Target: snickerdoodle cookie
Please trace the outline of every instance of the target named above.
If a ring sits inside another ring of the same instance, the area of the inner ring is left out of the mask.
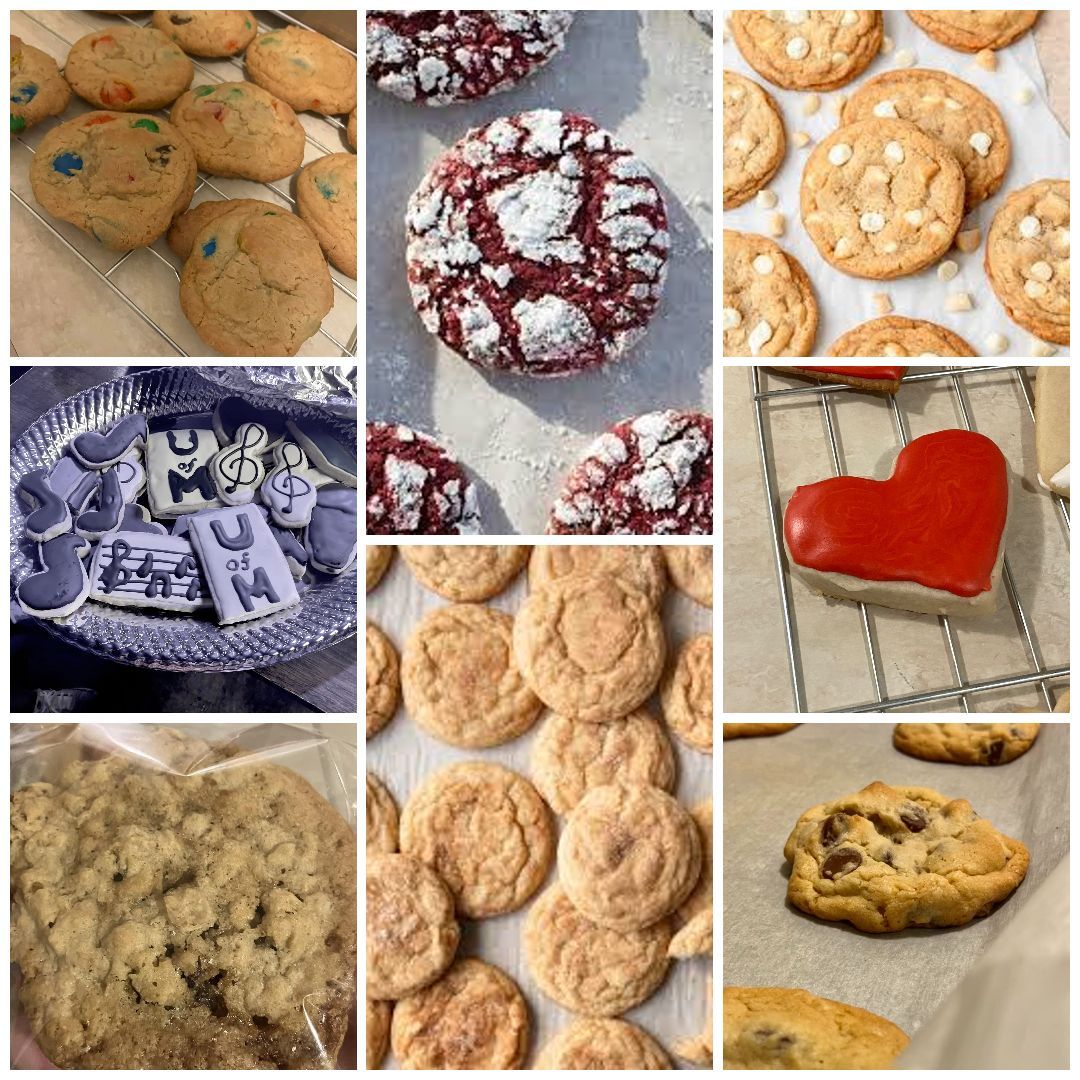
[[[402,545],[402,556],[419,582],[427,588],[448,600],[456,602],[482,601],[498,595],[515,579],[529,557],[530,545]]]
[[[370,738],[381,730],[392,719],[397,708],[400,692],[399,660],[395,648],[383,631],[369,620],[366,625],[366,701],[365,705],[366,737]]]
[[[612,545],[536,545],[529,561],[528,576],[530,589],[535,590],[554,580],[574,574],[610,574],[645,593],[652,603],[659,604],[665,591],[666,577],[661,550],[655,546],[642,544]]]
[[[691,747],[704,753],[711,753],[713,742],[713,721],[712,634],[699,634],[683,644],[661,685],[660,693],[664,716],[669,727],[678,738]]]

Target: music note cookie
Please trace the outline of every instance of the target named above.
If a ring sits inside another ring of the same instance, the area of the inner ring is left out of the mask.
[[[147,443],[148,429],[146,415],[139,413],[122,417],[110,424],[104,433],[93,431],[80,433],[71,441],[70,449],[75,458],[90,469],[101,470],[113,466],[134,450],[142,447]]]
[[[82,559],[90,550],[90,541],[71,533],[54,537],[39,546],[39,560],[42,570],[27,577],[17,586],[16,595],[20,607],[29,614],[44,618],[59,618],[73,613],[84,603],[89,591],[89,583]]]
[[[150,508],[155,519],[172,518],[221,505],[209,472],[209,465],[219,450],[217,438],[211,428],[179,428],[150,433],[147,441],[146,460],[147,486]]]
[[[311,480],[306,474],[310,467],[305,451],[296,442],[284,441],[274,451],[274,467],[263,482],[260,491],[263,501],[270,510],[275,523],[286,528],[300,528],[308,524],[316,503],[317,491]]]
[[[35,469],[25,474],[18,483],[19,495],[32,509],[25,520],[25,530],[28,538],[41,543],[70,531],[72,519],[69,506],[65,499],[56,493],[41,469]]]
[[[83,511],[75,521],[75,530],[80,536],[96,541],[106,534],[119,528],[123,515],[125,504],[121,483],[120,467],[122,462],[103,473],[96,505]]]
[[[188,534],[210,589],[220,624],[225,625],[262,617],[276,611],[299,603],[300,598],[291,572],[284,555],[257,506],[248,504],[207,511],[189,518],[187,525]]]
[[[219,498],[226,504],[236,506],[247,504],[254,500],[256,490],[263,481],[267,471],[261,457],[269,441],[267,429],[257,422],[246,422],[238,427],[232,443],[218,452],[210,463],[209,472]]]
[[[127,530],[112,533],[104,537],[95,552],[90,575],[92,599],[115,606],[147,607],[187,612],[210,606],[211,598],[190,542],[184,538]]]

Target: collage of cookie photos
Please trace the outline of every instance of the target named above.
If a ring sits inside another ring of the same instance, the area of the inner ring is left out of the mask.
[[[358,341],[357,112],[358,12],[342,9],[291,11],[13,10],[10,15],[11,355],[22,357],[287,357],[356,358]]]
[[[725,11],[723,31],[723,355],[733,357],[1068,357],[1070,341],[1070,94],[1071,12],[1060,10]]]

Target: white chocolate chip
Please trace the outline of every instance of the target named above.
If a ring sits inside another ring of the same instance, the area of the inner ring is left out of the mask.
[[[867,166],[864,175],[864,180],[870,183],[877,184],[887,184],[890,179],[890,173],[884,167],[875,165]]]
[[[858,11],[849,9],[844,11],[841,20],[841,25],[846,27],[855,25],[858,21]]]
[[[988,333],[984,339],[984,350],[990,355],[999,355],[1003,353],[1007,347],[1008,343],[1007,339],[999,333]]]
[[[807,116],[815,115],[819,111],[821,103],[820,94],[812,93],[807,95],[802,99],[801,108],[802,115]]]
[[[847,236],[843,236],[838,239],[833,251],[834,258],[848,258],[853,252],[853,246],[850,240]]]
[[[877,118],[898,118],[894,100],[884,99],[874,105],[872,111],[872,115]]]
[[[751,354],[755,356],[759,355],[760,349],[771,340],[773,333],[773,328],[767,321],[761,320],[755,326],[748,338],[748,344],[751,350]]]
[[[788,42],[786,46],[786,53],[789,58],[793,60],[802,60],[810,53],[810,47],[808,42],[805,38],[799,37],[793,37]]]
[[[950,111],[960,111],[965,107],[958,101],[950,97],[946,97],[943,99],[944,107]]]
[[[916,228],[920,227],[924,221],[925,214],[924,210],[916,208],[904,212],[903,217],[906,223]]]
[[[1042,230],[1041,223],[1038,218],[1033,215],[1027,215],[1021,219],[1018,225],[1018,231],[1021,238],[1026,239],[1035,239],[1041,234]]]
[[[1014,98],[1018,104],[1025,105],[1030,104],[1034,98],[1034,90],[1029,86],[1022,86],[1014,93]]]
[[[1033,357],[1047,357],[1055,355],[1058,350],[1053,346],[1036,338],[1032,337],[1030,341],[1030,351],[1029,355]]]
[[[907,48],[902,48],[897,50],[894,59],[894,65],[899,68],[908,68],[914,65],[916,58],[914,51]]]
[[[883,230],[885,226],[886,222],[885,216],[879,212],[868,212],[861,214],[859,221],[859,225],[862,232],[869,234],[874,234]]]
[[[779,237],[783,236],[786,228],[785,216],[779,212],[775,212],[770,214],[767,220],[767,227],[769,235],[775,237]]]
[[[945,260],[939,264],[937,271],[937,275],[940,281],[945,282],[949,281],[956,277],[959,270],[958,264],[952,260]]]
[[[887,35],[883,35],[880,51],[881,55],[886,55],[892,52],[892,51],[895,46],[893,39]]]
[[[885,145],[883,151],[884,157],[897,164],[902,163],[905,159],[905,153],[903,147],[900,142],[896,140],[892,140]]]
[[[765,188],[759,191],[756,197],[756,203],[759,208],[768,210],[774,208],[778,202],[778,196],[773,190]]]
[[[886,241],[881,250],[885,254],[895,254],[899,249],[899,244],[896,240]]]
[[[834,66],[839,66],[847,62],[849,58],[848,54],[842,51],[837,51],[833,53],[832,52],[831,61]]]
[[[768,254],[760,254],[753,259],[751,264],[755,272],[761,276],[767,276],[773,273],[774,267],[773,259]]]
[[[1050,281],[1053,277],[1053,268],[1046,262],[1041,260],[1032,263],[1029,269],[1029,273],[1032,278],[1045,283]]]
[[[889,343],[882,350],[884,355],[891,357],[906,355],[900,348],[899,346],[893,343]]]
[[[945,302],[945,310],[948,312],[959,312],[972,310],[974,305],[970,294],[963,292],[949,294]]]
[[[730,307],[724,307],[723,312],[723,329],[725,332],[741,325],[742,321],[741,313],[737,309]]]
[[[792,143],[799,149],[804,148],[810,143],[811,139],[810,134],[800,131],[792,133]]]
[[[1045,285],[1041,281],[1029,279],[1024,282],[1023,291],[1028,298],[1034,300],[1039,299],[1046,295],[1048,291]]]
[[[997,67],[997,57],[993,50],[989,49],[983,49],[976,54],[974,61],[981,68],[988,71],[995,71]]]
[[[809,11],[799,10],[788,10],[784,12],[784,16],[787,22],[796,25],[798,25],[808,20]]]
[[[970,136],[968,141],[970,145],[980,157],[985,158],[988,156],[992,142],[991,136],[985,132],[977,131]]]
[[[872,302],[875,312],[878,316],[884,316],[890,314],[893,310],[893,306],[891,299],[887,293],[874,293],[871,297]]]
[[[829,150],[827,156],[829,163],[835,166],[841,166],[847,163],[853,157],[853,149],[849,144],[841,143],[835,143]]]
[[[955,243],[958,250],[965,254],[969,254],[977,250],[981,242],[981,229],[975,228],[961,231],[957,234]]]

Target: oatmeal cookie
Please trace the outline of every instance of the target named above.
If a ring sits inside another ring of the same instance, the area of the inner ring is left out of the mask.
[[[428,733],[441,740],[462,748],[484,748],[500,745],[518,737],[535,723],[543,704],[526,683],[512,652],[513,619],[509,614],[478,604],[456,604],[429,611],[409,636],[402,655],[401,672],[403,699],[410,716]]]
[[[735,738],[776,735],[792,729],[799,725],[794,723],[725,723],[723,737],[726,740]]]
[[[665,591],[666,577],[662,551],[655,546],[643,544],[611,545],[586,544],[573,546],[545,544],[534,546],[529,562],[528,577],[530,590],[537,590],[551,581],[574,574],[611,574],[644,593],[654,605],[659,605]]]
[[[388,1049],[392,1003],[385,1001],[374,1001],[369,996],[366,1000],[366,1065],[369,1071],[379,1069]]]
[[[460,937],[460,929],[455,917],[453,896],[433,869],[409,855],[377,853],[369,855],[366,861],[366,958],[367,996],[379,1000],[399,1000],[438,980],[454,960]]]
[[[399,1002],[394,1009],[391,1031],[392,1049],[401,1066],[410,1069],[470,1070],[518,1069],[523,1062],[529,1038],[528,1010],[519,989],[507,975],[495,966],[473,958],[460,960],[436,983]]]
[[[910,1041],[903,1031],[886,1019],[862,1009],[813,995],[803,989],[746,987],[725,987],[723,1009],[724,1069],[887,1069]]]
[[[37,1044],[56,1067],[79,1069],[315,1069],[337,1058],[355,1001],[356,933],[356,838],[344,819],[295,772],[237,748],[218,752],[202,741],[163,729],[154,735],[174,771],[150,770],[141,758],[118,754],[72,762],[50,782],[31,783],[11,796],[11,956],[22,972],[21,1001]],[[211,767],[235,756],[229,767]]]
[[[596,924],[581,914],[568,898],[561,884],[552,885],[532,906],[526,920],[523,935],[525,957],[533,978],[548,997],[577,1015],[599,1017],[620,1015],[650,997],[663,980],[669,965],[667,952],[671,937],[670,923],[665,918],[645,929],[618,931]]]
[[[893,741],[896,748],[909,755],[926,760],[975,765],[996,765],[1011,762],[1028,751],[1037,737],[1040,725],[1036,723],[1024,724],[975,724],[971,723],[937,724],[897,724],[894,729]]]
[[[590,920],[617,930],[641,929],[656,923],[675,910],[688,897],[699,879],[702,859],[700,836],[693,819],[673,797],[650,785],[617,785],[600,787],[590,791],[569,816],[558,846],[559,877],[573,904]]]
[[[554,833],[548,809],[535,789],[523,776],[501,766],[484,762],[465,762],[449,766],[429,776],[413,793],[404,807],[401,825],[401,851],[415,856],[434,868],[453,891],[459,913],[470,918],[483,918],[518,909],[541,886],[549,870],[554,852]]]
[[[661,621],[648,597],[615,577],[593,574],[557,579],[530,594],[514,619],[513,646],[522,673],[534,692],[553,710],[573,719],[600,722],[628,715],[651,695],[661,675],[665,653],[665,641]]]
[[[394,545],[366,545],[366,591],[370,592],[382,579],[391,561],[394,551]]]
[[[553,1037],[540,1052],[534,1068],[538,1070],[668,1070],[673,1067],[662,1047],[640,1027],[626,1021],[615,1019],[583,1018],[576,1020]]]
[[[533,782],[556,814],[568,814],[592,788],[618,782],[647,783],[670,792],[674,784],[675,766],[672,748],[660,724],[645,710],[639,710],[626,717],[598,724],[575,720],[553,713],[544,720],[532,745],[531,759]]]
[[[402,545],[402,556],[419,582],[428,589],[453,602],[473,602],[489,599],[504,591],[515,579],[529,557],[530,545]]]
[[[713,742],[713,723],[712,634],[699,634],[683,644],[661,686],[660,693],[665,721],[674,734],[687,745],[704,753],[711,753]]]
[[[369,770],[366,775],[366,851],[368,855],[375,853],[392,853],[398,850],[399,817],[397,807],[391,794],[379,778]]]
[[[366,625],[366,701],[365,705],[366,737],[370,738],[379,732],[393,718],[399,702],[400,688],[399,660],[393,645],[383,631],[369,620]]]
[[[785,844],[784,855],[792,864],[787,898],[795,907],[826,921],[848,921],[865,932],[891,932],[913,927],[955,927],[987,914],[1018,887],[1027,873],[1029,854],[1024,844],[1003,835],[961,799],[951,800],[933,790],[915,787],[891,787],[876,781],[855,794],[813,807],[802,815]]]
[[[662,549],[666,563],[668,575],[677,588],[699,604],[706,607],[712,608],[713,586],[712,559],[713,550],[711,545],[667,545]]]

